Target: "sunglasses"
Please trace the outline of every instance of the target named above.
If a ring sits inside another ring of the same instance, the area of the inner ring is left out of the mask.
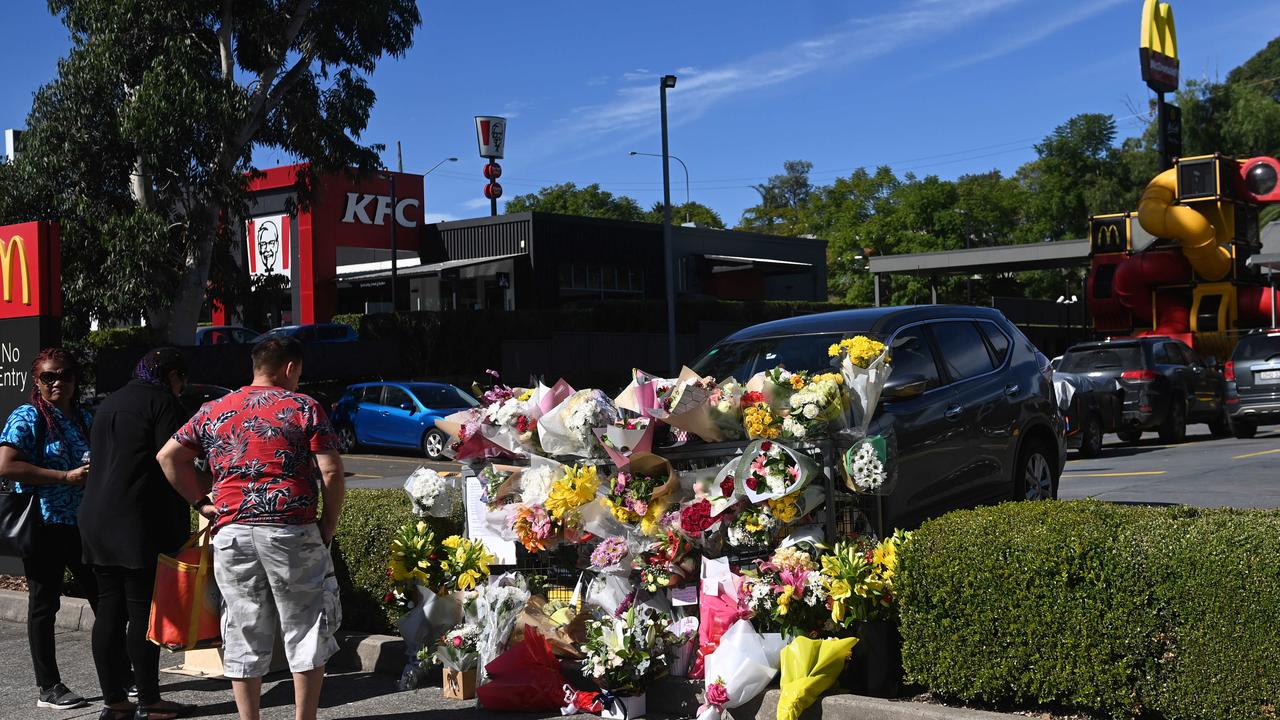
[[[70,370],[66,370],[59,372],[45,372],[41,373],[37,376],[37,380],[48,387],[60,381],[70,383],[76,381],[76,375],[74,371]]]

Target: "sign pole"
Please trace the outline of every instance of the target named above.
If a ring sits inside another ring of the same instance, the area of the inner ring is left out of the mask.
[[[391,249],[391,274],[390,278],[391,300],[391,310],[393,314],[397,312],[398,268],[397,222],[396,211],[397,204],[396,191],[396,175],[389,173],[390,187],[391,219],[391,233],[390,237]]]
[[[498,215],[497,206],[498,198],[496,194],[491,192],[490,197],[491,217],[495,217]],[[488,165],[489,169],[489,176],[493,177],[493,168],[496,164],[493,159],[489,159]]]

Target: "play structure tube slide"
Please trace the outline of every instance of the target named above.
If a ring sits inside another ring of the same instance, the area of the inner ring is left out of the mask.
[[[1153,251],[1133,255],[1118,266],[1113,279],[1113,291],[1120,304],[1130,311],[1136,320],[1147,324],[1152,321],[1153,303],[1152,292],[1154,287],[1187,282],[1191,277],[1191,269],[1182,253],[1163,251]],[[1167,309],[1163,303],[1160,307],[1162,323]]]
[[[1141,226],[1152,235],[1177,240],[1192,268],[1205,280],[1216,281],[1224,279],[1231,271],[1231,254],[1222,243],[1229,242],[1230,238],[1218,238],[1217,233],[1225,233],[1225,228],[1216,229],[1206,216],[1189,206],[1176,205],[1176,170],[1171,169],[1163,172],[1153,179],[1144,192],[1140,201],[1138,217]]]

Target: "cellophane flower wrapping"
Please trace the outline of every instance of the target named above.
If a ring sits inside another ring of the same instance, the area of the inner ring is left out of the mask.
[[[482,632],[476,644],[479,655],[479,682],[483,684],[486,680],[486,666],[506,648],[520,614],[531,596],[521,576],[507,574],[469,594],[463,606],[466,621],[480,628]]]
[[[699,647],[689,676],[693,678],[704,678],[705,658],[716,650],[725,631],[740,619],[748,615],[740,606],[739,598],[741,578],[730,569],[727,561],[722,560],[716,561],[704,560],[701,572],[701,584],[699,588]]]
[[[603,573],[596,576],[588,586],[584,602],[589,606],[594,607],[604,614],[613,615],[625,610],[633,603],[637,588],[627,575],[611,573]]]
[[[753,503],[761,503],[771,499],[794,493],[806,487],[820,472],[818,465],[810,456],[776,440],[757,440],[747,447],[739,461],[737,479],[742,485],[748,500]]]
[[[635,453],[608,481],[600,501],[616,520],[633,529],[639,529],[638,533],[629,533],[634,537],[661,537],[661,520],[668,512],[677,508],[672,505],[680,487],[679,476],[667,460],[651,453]]]
[[[612,400],[601,391],[592,389],[576,392],[540,419],[538,431],[542,448],[549,454],[559,456],[573,456],[587,458],[602,457],[604,452],[594,430],[607,427],[618,419],[618,411]]]
[[[821,485],[811,484],[796,492],[766,501],[771,515],[784,525],[793,525],[807,517],[825,502],[825,490]]]
[[[838,681],[854,645],[858,642],[856,638],[814,640],[806,637],[797,637],[783,649],[780,655],[780,693],[777,706],[777,720],[799,720],[801,714],[815,702]]]
[[[583,674],[593,680],[603,689],[615,695],[624,696],[643,694],[652,681],[667,674],[669,654],[679,645],[679,639],[670,633],[671,617],[645,608],[633,607],[616,616],[607,616],[587,623],[587,640],[583,646],[584,658],[582,662]]]
[[[416,589],[417,597],[414,607],[399,618],[397,625],[402,636],[412,652],[429,645],[444,629],[452,627],[462,619],[462,606],[461,597],[458,593],[438,594],[426,586],[418,585]]]
[[[650,545],[641,555],[641,583],[651,592],[681,587],[690,580],[696,578],[698,559],[692,543],[680,532],[669,530],[665,538]]]
[[[462,623],[453,627],[440,638],[434,649],[434,658],[436,662],[449,669],[460,672],[475,669],[479,662],[478,641],[482,634],[481,628],[472,623]]]
[[[719,680],[725,691],[724,696],[715,699],[724,700],[716,708],[704,706],[698,720],[720,720],[720,710],[740,707],[764,692],[780,669],[780,654],[783,646],[778,635],[771,638],[764,636],[757,632],[749,620],[737,620],[721,637],[717,648],[705,658],[705,675],[708,687]],[[709,691],[707,705],[712,705]]]
[[[744,608],[750,612],[753,625],[762,632],[777,631],[789,636],[797,636],[821,631],[826,627],[828,618],[826,589],[822,581],[821,567],[817,548],[807,543],[777,549],[770,557],[757,562],[754,571],[744,572],[740,593]]]
[[[811,441],[824,439],[845,428],[848,420],[849,400],[842,375],[835,373],[825,373],[816,375],[798,374],[792,375],[793,387],[798,387],[788,400],[788,406],[782,423],[781,434],[783,438],[799,441]]]
[[[767,502],[759,505],[748,505],[741,508],[730,522],[726,532],[726,540],[730,546],[740,549],[759,549],[771,546],[783,525],[772,514]]]
[[[897,478],[897,451],[896,434],[890,424],[883,433],[864,437],[858,440],[841,455],[841,468],[846,487],[859,494],[876,495],[890,495],[896,486]]]
[[[533,627],[527,627],[521,640],[482,666],[480,675],[487,680],[478,686],[476,692],[479,707],[489,711],[532,712],[558,710],[564,705],[566,681],[559,668],[559,663],[545,639]]]
[[[443,475],[434,470],[420,466],[407,478],[403,486],[411,500],[413,513],[419,517],[447,517],[453,514],[462,501],[462,479],[456,475]]]
[[[683,368],[670,393],[664,397],[660,397],[658,406],[648,411],[650,415],[677,429],[693,434],[705,442],[719,442],[742,439],[746,434],[741,421],[740,398],[743,392],[742,386],[731,378],[719,383],[713,378],[700,376],[688,368]]]
[[[884,344],[873,338],[859,335],[832,345],[828,351],[829,356],[840,359],[840,370],[850,397],[850,427],[865,432],[870,425],[883,390],[892,369],[888,349]]]
[[[536,408],[531,397],[520,395],[497,400],[483,409],[481,431],[485,438],[515,455],[542,454],[542,450],[537,429]]]

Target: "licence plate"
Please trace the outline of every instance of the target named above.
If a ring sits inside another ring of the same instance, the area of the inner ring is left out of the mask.
[[[1267,384],[1280,383],[1280,370],[1269,370],[1265,371],[1259,371],[1255,373],[1255,381],[1260,384]]]

